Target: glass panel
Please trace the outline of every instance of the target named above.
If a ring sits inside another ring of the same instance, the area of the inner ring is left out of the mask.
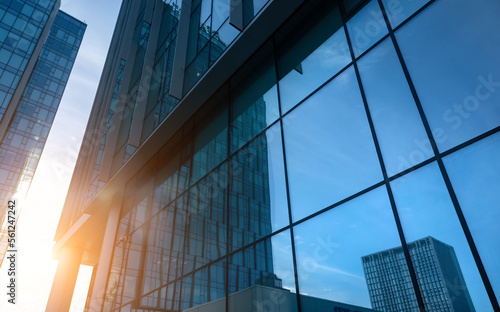
[[[190,183],[192,185],[218,165],[228,157],[228,117],[227,106],[221,104],[219,108],[210,112],[202,111],[198,113],[195,118],[197,127],[194,142],[193,162]]]
[[[300,32],[293,33],[292,37],[285,43],[282,46],[290,45],[279,53],[278,67],[281,79],[279,83],[282,109],[283,114],[291,108],[347,65],[351,60],[344,29],[341,26],[340,14],[337,7],[329,11],[313,28],[305,29]]]
[[[238,312],[242,311],[242,307],[252,306],[255,308],[247,311],[283,311],[292,312],[297,311],[297,304],[296,300],[294,272],[292,258],[291,240],[289,231],[285,231],[235,254],[229,258],[229,312]]]
[[[225,311],[225,300],[217,300],[225,297],[225,261],[220,261],[210,266],[203,268],[187,278],[183,278],[183,289],[182,293],[183,301],[183,309],[202,305],[198,308],[203,309],[205,304],[207,311]],[[203,310],[192,310],[195,311],[205,311]]]
[[[227,165],[223,164],[222,166],[214,170],[201,180],[189,190],[189,201],[186,213],[186,222],[184,226],[186,243],[184,249],[184,267],[183,272],[185,274],[225,255],[227,248],[227,186]]]
[[[386,167],[389,177],[413,166],[433,156],[433,152],[407,82],[401,67],[395,50],[390,40],[387,39],[361,59],[358,64],[363,86]]]
[[[430,0],[382,0],[384,6],[390,21],[392,28],[396,27],[406,19],[409,17],[429,1]]]
[[[382,180],[382,175],[354,71],[352,66],[283,119],[291,203],[293,220],[297,220],[328,206]]]
[[[245,144],[272,123],[279,117],[278,97],[277,93],[275,68],[270,48],[265,51],[265,56],[259,55],[258,59],[254,61],[253,59],[238,72],[229,85],[234,86],[231,92],[232,99],[231,142],[231,151],[235,151]]]
[[[280,123],[278,123],[263,134],[258,137],[234,156],[231,161],[230,204],[230,244],[233,249],[237,249],[277,230],[289,224],[287,199],[286,192]]]
[[[347,26],[354,53],[356,57],[360,55],[388,33],[387,27],[379,6],[377,0],[373,0],[351,19],[347,22]]]
[[[400,240],[385,187],[381,187],[320,215],[299,225],[294,228],[299,286],[300,292],[309,296],[301,295],[301,305],[302,311],[345,311],[340,308],[358,311],[371,311],[373,299],[380,289],[376,282],[383,278],[375,273],[371,254],[386,249],[400,246]],[[398,256],[398,261],[392,268],[404,277],[408,275],[407,268],[403,258],[400,263]],[[320,298],[328,300],[323,302]]]
[[[444,151],[500,125],[500,91],[500,59],[497,54],[500,49],[500,36],[496,33],[492,35],[484,29],[500,29],[500,2],[492,0],[473,1],[461,0],[444,0],[435,2],[398,31],[396,35],[405,60],[440,150]]]
[[[447,310],[452,311],[493,311],[464,234],[437,164],[435,162],[398,179],[391,183],[396,203],[417,278],[427,311]],[[389,310],[393,309],[392,303],[386,302],[384,309]]]
[[[230,0],[214,0],[213,6],[212,19],[212,30],[217,30],[222,24],[229,16],[230,6]]]
[[[500,195],[498,191],[500,187],[500,134],[496,134],[462,150],[444,158],[445,164],[466,220],[487,272],[491,283],[497,297],[500,298],[500,245],[497,238],[500,237],[500,211],[499,207]]]

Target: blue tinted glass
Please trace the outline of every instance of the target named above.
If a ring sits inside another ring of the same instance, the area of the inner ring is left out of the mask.
[[[275,68],[272,54],[265,53],[263,61],[259,57],[259,62],[252,61],[245,65],[231,81],[230,85],[233,86],[231,93],[232,100],[231,137],[231,151],[235,151],[258,134],[279,117],[278,97],[277,93]]]
[[[384,6],[390,21],[392,27],[394,28],[398,26],[402,22],[409,17],[429,1],[430,0],[382,0]]]
[[[200,24],[203,24],[211,14],[212,6],[211,2],[213,1],[211,0],[202,0],[201,5],[201,11],[200,20]]]
[[[358,13],[354,17],[348,21],[347,26],[355,56],[358,56],[369,48],[375,43],[388,33],[387,27],[379,6],[377,0],[372,0]]]
[[[230,10],[229,4],[230,0],[214,0],[213,6],[212,19],[212,29],[216,31],[229,16],[229,8]]]
[[[500,135],[496,134],[443,159],[468,225],[497,297],[500,297],[500,246],[497,238],[500,237],[500,210],[498,206],[500,195],[498,191],[500,187]]]
[[[273,232],[289,224],[287,199],[286,192],[280,123],[278,123],[241,150],[232,158],[231,163],[230,206],[231,246],[235,249],[239,248]]]
[[[448,306],[455,310],[466,311],[493,311],[453,205],[438,167],[435,162],[396,180],[391,183],[396,204],[419,284],[427,310],[432,311],[435,305]],[[441,298],[436,302],[436,297]]]
[[[288,115],[283,120],[290,193],[293,219],[297,220],[317,211],[382,180],[382,175],[354,71],[352,66]]]
[[[269,309],[270,305],[276,309],[271,311],[282,311],[297,312],[297,306],[295,288],[295,282],[292,258],[291,238],[289,232],[285,231],[274,236],[270,239],[258,243],[246,249],[231,256],[229,262],[229,312],[236,312],[242,311],[242,302],[250,304],[257,305],[256,311]],[[262,309],[258,308],[260,305]]]
[[[396,35],[411,76],[440,150],[446,150],[500,125],[500,91],[500,59],[497,54],[500,49],[500,37],[496,32],[492,34],[484,29],[500,29],[500,2],[493,0],[470,1],[464,0],[444,0],[435,2],[398,31]]]
[[[329,20],[328,28],[320,27],[311,30],[307,33],[308,41],[301,37],[295,44],[279,57],[278,63],[280,76],[283,77],[279,82],[282,110],[282,114],[286,112],[322,84],[332,77],[343,68],[351,61],[344,30],[341,26],[339,12],[335,10],[330,14],[326,16]]]
[[[433,152],[407,82],[391,40],[387,39],[359,61],[358,65],[364,89],[388,174],[390,176],[409,168],[433,156]]]
[[[370,295],[374,293],[375,288],[373,275],[375,274],[370,262],[365,257],[377,252],[391,248],[396,248],[401,245],[392,211],[385,187],[381,187],[320,215],[299,225],[294,227],[299,287],[300,293],[311,294],[311,298],[301,298],[302,311],[345,311],[333,309],[335,306],[342,308],[349,308],[353,311],[364,311],[368,308],[372,308]],[[400,272],[407,274],[404,259],[402,265],[394,265],[393,272],[401,266]],[[321,308],[315,309],[318,299],[313,297],[317,297],[329,300],[322,303]],[[346,307],[345,304],[355,305],[355,307]]]

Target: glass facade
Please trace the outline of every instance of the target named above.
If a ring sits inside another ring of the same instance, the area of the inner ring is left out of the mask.
[[[0,121],[1,121],[8,106],[15,90],[38,41],[56,1],[54,0],[35,0],[29,1],[5,0],[0,2]]]
[[[0,202],[4,203],[17,192],[20,197],[26,192],[33,177],[68,79],[85,31],[86,25],[65,13],[59,10],[50,29],[49,35],[41,51],[32,73],[27,83],[15,113],[0,145]],[[0,210],[0,220],[4,220],[5,210]],[[4,247],[0,252],[0,259],[3,259]],[[2,236],[2,244],[6,240],[6,236]]]
[[[97,303],[102,311],[359,311],[499,311],[500,290],[500,247],[497,243],[499,215],[498,202],[500,141],[499,96],[500,59],[497,55],[500,35],[485,30],[499,28],[500,1],[437,0],[433,1],[390,0],[346,1],[307,3],[256,50],[167,141],[122,188],[122,204],[102,302]],[[196,83],[240,32],[223,32],[229,20],[229,1],[202,0],[192,2],[183,91],[196,92]],[[145,146],[152,131],[178,104],[167,97],[168,83],[149,95],[141,138]],[[172,62],[169,50],[176,35],[174,28],[165,26],[154,66],[168,73]],[[266,5],[266,1],[243,1],[244,7],[253,6],[245,25]]]

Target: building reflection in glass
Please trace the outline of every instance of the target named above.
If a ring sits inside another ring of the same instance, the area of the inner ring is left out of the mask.
[[[475,311],[459,264],[453,247],[429,236],[428,237],[409,243],[408,248],[411,255],[424,302],[428,311]],[[373,308],[383,311],[418,311],[418,304],[415,299],[413,287],[405,259],[402,247],[396,247],[362,257],[363,268],[367,282]]]

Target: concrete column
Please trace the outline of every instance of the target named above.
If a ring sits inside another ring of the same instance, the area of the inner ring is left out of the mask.
[[[106,285],[108,277],[108,273],[112,259],[116,233],[119,222],[121,199],[116,196],[112,204],[113,205],[108,217],[101,250],[92,289],[90,289],[91,293],[91,299],[89,307],[89,312],[94,312],[101,311],[102,304],[104,298]]]
[[[62,250],[59,262],[52,286],[46,309],[46,312],[65,312],[69,311],[75,286],[82,257],[83,249],[72,247],[67,247]]]

